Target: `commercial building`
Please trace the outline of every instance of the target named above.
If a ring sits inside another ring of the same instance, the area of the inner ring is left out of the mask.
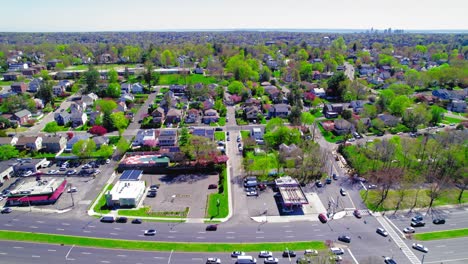
[[[308,204],[308,201],[299,184],[296,179],[289,176],[285,176],[279,178],[275,180],[276,186],[278,187],[282,200],[283,205],[287,207],[299,206],[300,207],[305,204]]]
[[[146,187],[145,182],[140,180],[142,174],[142,170],[128,170],[124,171],[119,179],[112,189],[105,194],[106,202],[107,207],[136,207],[139,203],[145,192]]]
[[[10,178],[13,174],[13,165],[11,161],[1,161],[0,164],[0,183],[2,183]]]
[[[7,200],[7,206],[17,206],[40,205],[52,204],[56,202],[66,187],[67,181],[63,179],[53,178],[41,178],[39,181],[34,178],[26,178],[22,181],[9,193]]]

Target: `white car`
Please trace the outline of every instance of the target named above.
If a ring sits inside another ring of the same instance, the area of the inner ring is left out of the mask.
[[[381,227],[377,228],[376,232],[381,235],[385,237],[389,236],[388,235],[388,232],[383,228],[379,228]]]
[[[407,227],[403,229],[403,232],[408,234],[409,233],[415,233],[415,229],[412,227]]]
[[[307,249],[304,251],[304,255],[318,255],[318,251],[316,250],[311,249]]]
[[[33,174],[33,172],[29,170],[24,173],[23,174],[24,177],[27,177]]]
[[[66,174],[69,175],[75,174],[78,172],[75,170],[69,170],[69,172],[68,170]]]
[[[278,264],[279,260],[277,259],[279,258],[269,257],[264,260],[264,264]]]
[[[77,192],[77,188],[76,187],[72,187],[67,190],[68,193],[72,193]]]
[[[260,251],[259,255],[257,255],[261,258],[267,258],[272,257],[272,252],[268,251]]]
[[[153,236],[157,234],[155,233],[157,233],[155,229],[148,229],[150,230],[145,230],[144,233],[145,236]]]
[[[56,174],[60,171],[56,170],[50,170],[46,173],[49,174]]]
[[[206,262],[206,264],[221,264],[221,259],[217,258],[208,258]]]
[[[428,248],[423,246],[422,244],[413,243],[412,245],[413,249],[415,249],[423,252],[428,253]]]

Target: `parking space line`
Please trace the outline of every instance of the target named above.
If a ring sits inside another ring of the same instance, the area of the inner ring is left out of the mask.
[[[103,260],[99,262],[103,263],[110,263],[110,261],[105,260]]]
[[[350,249],[349,248],[347,249],[350,255],[356,264],[360,264],[359,263],[352,253]]]
[[[62,223],[62,225],[66,226],[70,226],[70,224],[68,223]]]
[[[30,226],[30,228],[37,229],[39,227],[35,226]]]
[[[110,233],[110,235],[118,236],[117,235],[119,234],[115,233]]]
[[[91,233],[91,231],[87,230],[83,230],[83,232],[87,233]]]
[[[9,227],[14,226],[10,224],[4,224],[4,226],[8,226]]]
[[[179,231],[171,230],[168,232],[173,233],[177,233]]]
[[[58,231],[64,231],[66,229],[60,228],[55,229]]]
[[[156,259],[165,259],[165,257],[153,257]]]
[[[23,249],[23,247],[17,246],[12,247],[15,249]]]
[[[91,255],[93,253],[87,252],[82,252],[82,254],[87,255]]]
[[[400,233],[401,236],[405,239],[406,239],[405,235],[391,220],[386,217],[388,216],[383,216],[388,223],[394,227],[394,230],[395,228],[397,232]]]
[[[8,254],[4,252],[0,252],[0,255],[6,255]]]
[[[176,237],[174,236],[168,236],[168,238],[172,239]]]
[[[192,258],[193,261],[201,261],[204,259],[200,258]]]
[[[296,236],[286,236],[286,238],[294,238]]]

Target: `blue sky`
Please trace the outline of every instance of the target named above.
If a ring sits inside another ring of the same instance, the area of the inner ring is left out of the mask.
[[[245,0],[89,0],[18,0],[8,1],[0,0],[0,5],[3,11],[0,26],[0,31],[100,31],[210,29],[286,28],[293,29],[368,29],[372,27],[380,29],[386,28],[419,29],[468,29],[468,0],[392,0],[388,1],[376,0]]]

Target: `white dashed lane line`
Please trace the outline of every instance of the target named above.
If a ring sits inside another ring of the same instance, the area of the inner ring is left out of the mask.
[[[15,249],[23,249],[23,247],[17,246],[12,247]]]
[[[35,258],[40,258],[40,256],[38,255],[33,255],[30,257]]]
[[[56,252],[58,250],[52,249],[48,249],[49,252]]]

